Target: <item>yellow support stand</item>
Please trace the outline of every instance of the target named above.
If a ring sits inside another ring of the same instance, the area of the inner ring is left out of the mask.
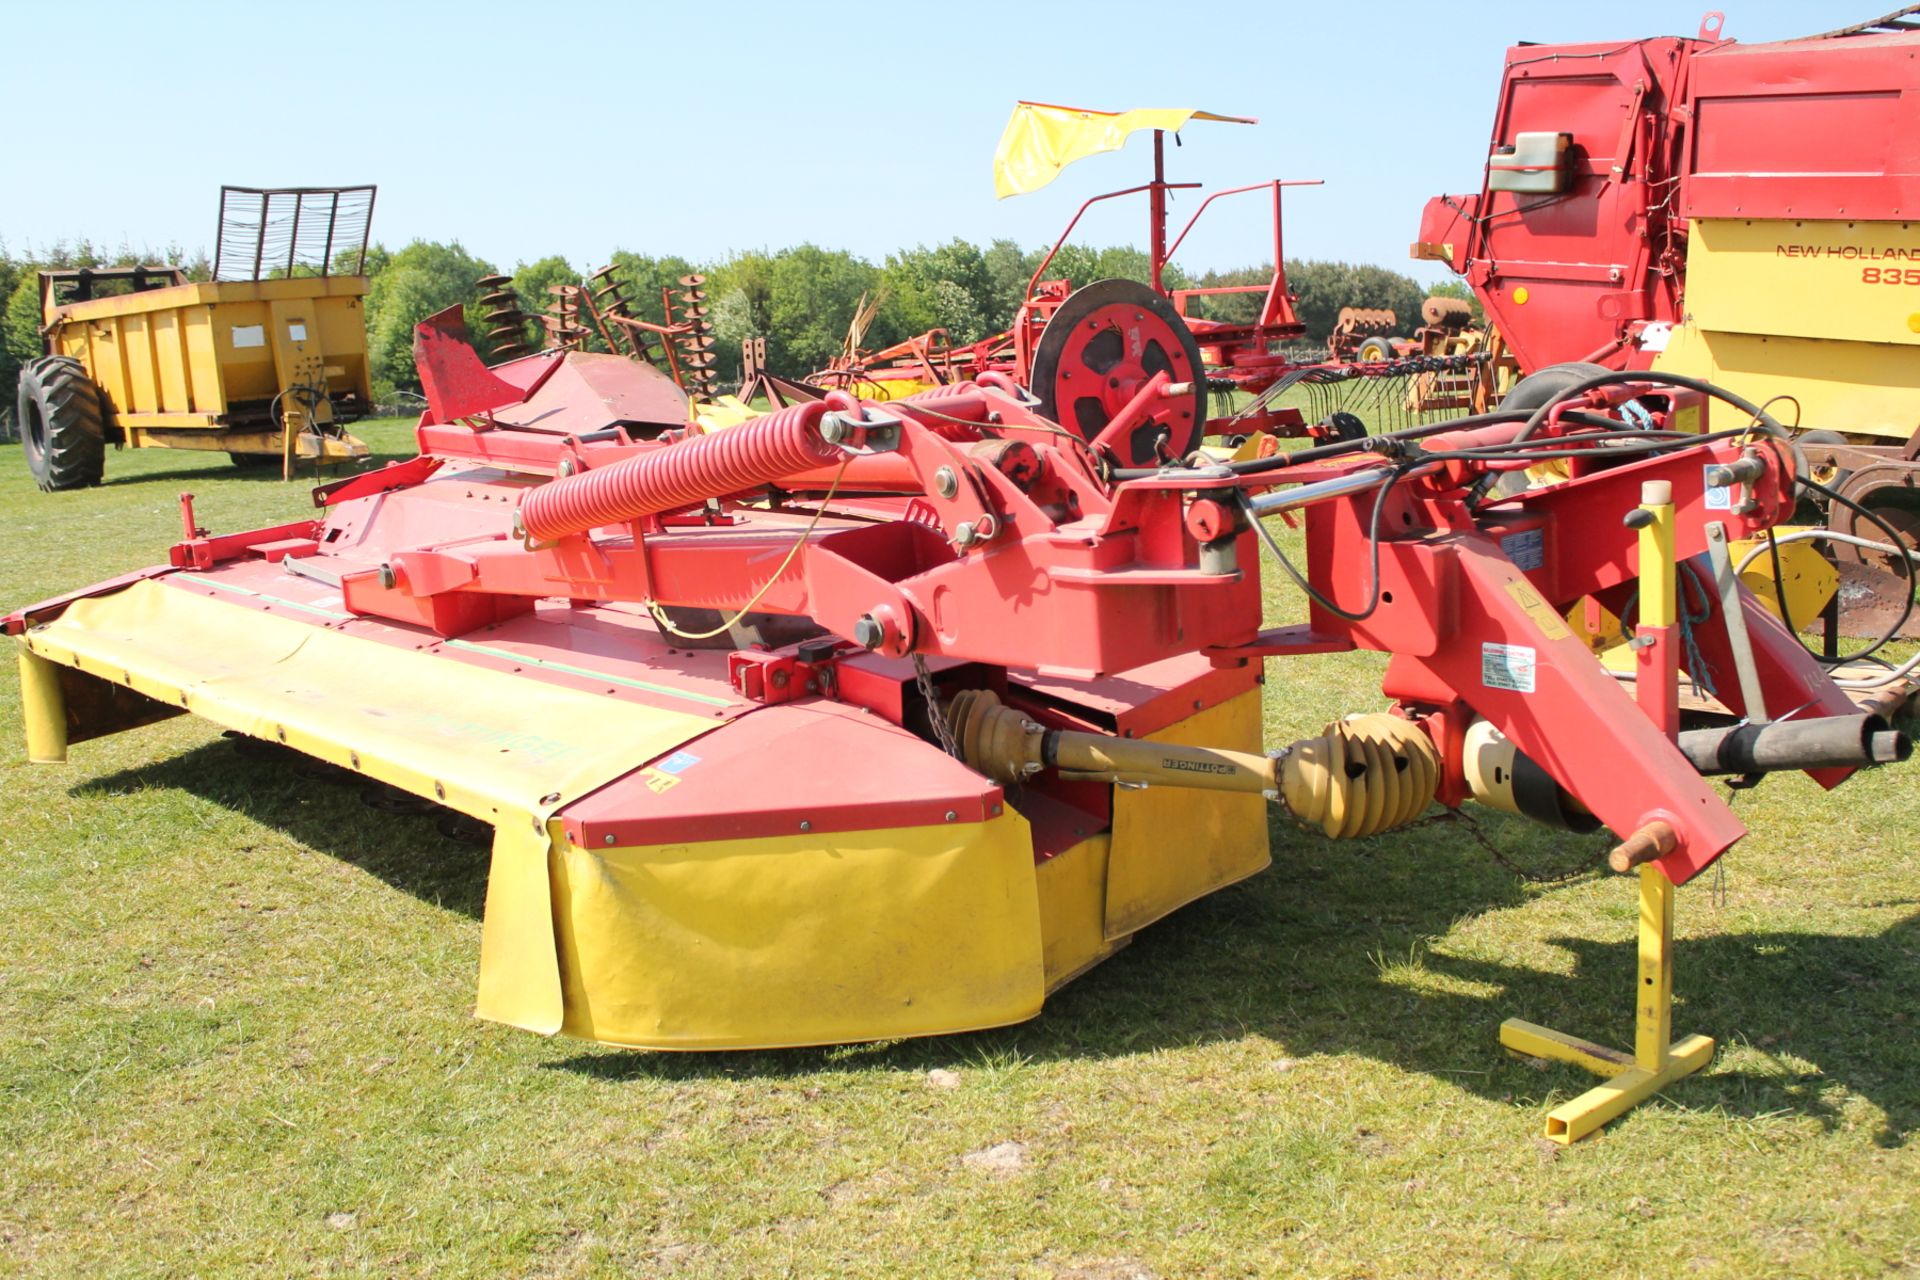
[[[1673,884],[1657,866],[1638,868],[1640,905],[1639,952],[1639,993],[1634,1054],[1628,1054],[1517,1019],[1506,1020],[1499,1031],[1502,1044],[1513,1052],[1574,1063],[1610,1079],[1551,1111],[1545,1120],[1545,1137],[1560,1143],[1572,1143],[1598,1129],[1674,1081],[1703,1068],[1711,1059],[1715,1045],[1710,1037],[1695,1034],[1671,1041]]]
[[[1550,1112],[1545,1123],[1545,1137],[1567,1145],[1597,1130],[1674,1081],[1703,1068],[1712,1058],[1715,1041],[1699,1034],[1672,1041],[1672,959],[1675,886],[1655,864],[1637,865],[1639,884],[1639,943],[1635,1046],[1632,1055],[1517,1019],[1506,1020],[1499,1031],[1502,1045],[1516,1053],[1574,1063],[1609,1079]],[[1640,530],[1641,635],[1665,639],[1676,622],[1677,600],[1671,485],[1656,481],[1644,485],[1641,506],[1629,523]],[[1668,660],[1657,673],[1642,666],[1640,693],[1648,710],[1669,734],[1677,731],[1677,666]],[[1635,851],[1625,861],[1639,862],[1663,852],[1657,822],[1646,832],[1634,833],[1614,854],[1617,868],[1628,849]],[[1654,689],[1655,680],[1671,688]]]

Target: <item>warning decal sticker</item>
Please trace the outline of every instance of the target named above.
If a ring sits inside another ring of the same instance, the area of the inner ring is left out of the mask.
[[[1536,670],[1536,649],[1527,646],[1507,645],[1487,642],[1482,644],[1482,680],[1486,687],[1529,693],[1535,692]]]

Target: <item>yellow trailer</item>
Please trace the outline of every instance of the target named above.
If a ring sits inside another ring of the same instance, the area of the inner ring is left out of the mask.
[[[62,490],[100,483],[106,445],[225,451],[240,465],[277,464],[288,477],[297,461],[334,462],[366,457],[368,448],[343,429],[373,404],[363,314],[369,281],[362,271],[374,188],[268,190],[222,188],[221,232],[212,281],[192,282],[174,266],[41,272],[44,355],[23,369],[18,394],[19,423],[27,461],[42,490]]]

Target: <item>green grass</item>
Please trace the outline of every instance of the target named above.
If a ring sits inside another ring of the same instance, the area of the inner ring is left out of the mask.
[[[1521,883],[1449,823],[1337,846],[1276,823],[1273,869],[1178,913],[1054,999],[1038,1021],[996,1033],[831,1050],[680,1056],[625,1052],[511,1031],[470,1018],[486,856],[419,817],[378,814],[346,788],[243,755],[202,722],[183,718],[76,748],[65,767],[20,764],[17,693],[0,679],[0,849],[0,1271],[44,1276],[218,1274],[1079,1276],[1868,1275],[1919,1271],[1920,938],[1910,769],[1881,770],[1826,796],[1800,777],[1778,778],[1736,802],[1754,834],[1727,859],[1723,896],[1705,879],[1680,894],[1677,1028],[1719,1038],[1712,1066],[1577,1148],[1540,1141],[1541,1112],[1590,1083],[1578,1070],[1509,1059],[1494,1034],[1511,1014],[1621,1044],[1631,1033],[1633,889],[1615,877],[1544,889]],[[42,496],[9,446],[0,450],[0,605],[14,606],[159,559],[178,531],[177,491],[194,490],[202,522],[226,531],[295,518],[306,490],[165,451],[113,454],[104,488]],[[1342,712],[1377,708],[1378,658],[1352,655],[1272,664],[1267,688],[1269,741],[1290,741]],[[1489,818],[1489,836],[1517,859],[1548,866],[1590,847]],[[1000,1143],[1020,1143],[1019,1166],[995,1169],[962,1158]],[[405,452],[404,423],[365,432],[382,452]]]

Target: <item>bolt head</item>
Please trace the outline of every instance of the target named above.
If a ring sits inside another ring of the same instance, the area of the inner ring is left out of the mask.
[[[952,499],[957,493],[957,477],[951,467],[943,466],[937,470],[934,478],[935,482],[935,490],[938,496],[944,499]]]
[[[885,631],[881,623],[871,615],[864,615],[855,623],[853,639],[867,649],[878,649],[885,640]]]

